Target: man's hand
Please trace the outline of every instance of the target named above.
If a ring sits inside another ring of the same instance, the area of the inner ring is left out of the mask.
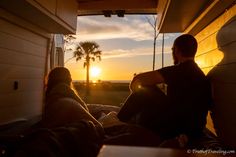
[[[165,82],[163,76],[156,70],[157,71],[153,71],[142,73],[139,74],[134,77],[130,84],[130,88],[132,92],[134,92],[141,89],[145,86],[150,86],[155,85],[159,83],[163,83]]]
[[[138,78],[134,77],[130,84],[130,89],[133,93],[134,92],[141,89],[142,85],[141,86],[141,82]]]

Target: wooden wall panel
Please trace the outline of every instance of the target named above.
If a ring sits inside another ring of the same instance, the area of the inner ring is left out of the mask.
[[[25,52],[13,50],[4,49],[0,48],[0,53],[1,57],[0,59],[0,63],[22,66],[28,66],[41,68],[44,67],[44,63],[45,63],[44,57],[40,56],[37,56],[25,53]],[[39,50],[38,48],[37,52],[41,54],[41,53],[46,51],[46,48]],[[29,47],[24,47],[25,50],[31,48]],[[33,48],[32,51],[34,51]],[[1,37],[0,39],[1,41]]]
[[[46,44],[44,46],[38,45],[36,44],[18,37],[14,36],[14,34],[7,34],[3,32],[0,31],[0,47],[7,50],[7,49],[10,50],[17,52],[23,53],[27,54],[41,57],[45,57],[45,53],[41,53],[44,52],[46,52],[45,51],[47,47],[46,46],[45,48]],[[30,41],[30,38],[29,39]]]
[[[10,79],[0,80],[0,86],[1,86],[0,90],[0,94],[4,94],[9,93],[7,94],[14,92],[14,93],[17,92],[34,92],[40,90],[38,89],[42,89],[43,83],[42,79],[24,79],[17,78],[13,79]],[[14,89],[14,82],[17,82],[18,84],[18,88],[16,89]]]
[[[228,10],[214,21],[198,34],[196,36],[197,40],[199,44],[199,48],[196,57],[196,61],[202,69],[208,76],[212,82],[213,96],[215,106],[213,109],[214,116],[213,121],[218,133],[219,137],[227,144],[231,146],[236,147],[236,108],[236,52],[235,54],[236,46],[236,4]]]
[[[224,102],[224,106],[221,106],[221,109],[224,109],[231,112],[234,110],[229,111],[231,110],[229,109],[233,106],[230,106],[230,102],[231,103],[235,104],[236,103],[236,99],[235,95],[236,91],[236,83],[228,83],[216,82],[214,88],[216,89],[218,89],[213,92],[214,94],[214,99],[217,103],[221,103],[222,105]],[[225,114],[228,112],[221,112]],[[223,95],[225,96],[222,96]]]
[[[236,138],[235,130],[236,130],[235,116],[234,117],[235,111],[232,116],[232,112],[227,114],[228,113],[226,113],[222,115],[221,116],[222,112],[225,112],[225,110],[221,110],[221,112],[216,112],[220,109],[217,109],[217,111],[215,111],[216,117],[215,119],[213,114],[212,118],[213,116],[213,122],[216,129],[215,129],[217,134],[225,144],[226,145],[230,146],[228,147],[234,147],[235,149],[235,141],[234,141]],[[225,103],[219,103],[219,106],[225,105]],[[236,104],[232,104],[235,105],[236,105]],[[228,119],[231,118],[230,120]]]
[[[20,38],[35,44],[40,45],[44,47],[47,44],[44,39],[46,38],[41,36],[40,36],[37,34],[33,33],[30,31],[25,31],[25,29],[21,27],[15,27],[17,26],[8,22],[10,21],[0,20],[0,32],[4,32],[6,34],[14,36],[18,38]],[[21,25],[25,25],[29,26],[33,27],[28,23],[21,19],[21,20],[16,18],[16,16],[14,19],[14,16],[9,16],[12,14],[6,15],[6,18],[14,20],[14,23]],[[41,30],[36,30],[36,27],[32,28],[31,28],[32,30],[33,28],[35,32],[42,33],[38,31],[43,31]],[[6,12],[0,12],[2,14],[6,14]],[[49,37],[51,37],[47,34],[44,34]],[[30,28],[31,27],[27,28],[27,29],[31,29]],[[47,32],[42,32],[44,33],[46,33]]]
[[[5,123],[16,119],[27,118],[40,115],[42,113],[43,103],[43,97],[44,79],[47,48],[48,46],[48,39],[38,34],[44,33],[42,32],[36,34],[29,30],[21,26],[21,27],[10,22],[2,19],[0,19],[0,24],[1,28],[0,33],[0,74],[1,72],[0,79],[0,123]],[[18,88],[14,88],[14,84],[16,81],[18,85]]]
[[[198,41],[198,47],[197,56],[207,53],[213,50],[218,49],[218,45],[216,39],[216,33],[214,33],[212,34],[206,38],[202,39],[204,40]],[[210,43],[212,44],[209,44]]]
[[[204,41],[204,45],[206,45],[208,46],[204,46],[200,42],[199,46],[200,44],[198,51],[200,53],[197,53],[195,60],[202,69],[204,69],[208,68],[207,72],[204,73],[207,74],[210,70],[216,66],[221,66],[230,64],[234,64],[236,61],[236,55],[235,51],[236,45],[236,41],[231,41],[231,40],[222,46],[218,48],[210,48],[212,43],[215,44],[215,42],[211,42],[214,40],[206,38]],[[212,38],[212,36],[208,37],[211,38]],[[235,27],[236,28],[236,24]],[[236,31],[236,29],[234,30]],[[236,32],[234,33],[236,34]],[[216,42],[216,39],[215,40]]]
[[[204,29],[199,33],[196,36],[196,37],[199,42],[201,41],[220,30],[226,23],[228,21],[233,17],[235,16],[236,8],[236,6],[234,6],[228,10],[222,15],[218,18],[216,19]]]
[[[0,12],[2,11],[1,10],[5,10],[23,19],[36,26],[37,26],[42,29],[48,33],[54,33],[63,34],[74,33],[76,32],[77,10],[77,1],[75,0],[21,0],[1,0],[1,6]]]
[[[34,0],[37,2],[43,7],[45,8],[53,14],[55,15],[56,11],[56,6],[57,0]]]
[[[13,120],[25,118],[25,119],[36,116],[40,115],[41,112],[42,114],[42,92],[37,91],[31,92],[33,91],[29,92],[16,92],[5,94],[0,94],[0,109],[1,107],[0,114],[0,124],[5,123],[8,121],[13,121]],[[8,103],[3,103],[3,102],[7,102]]]
[[[3,79],[13,79],[17,78],[22,79],[36,79],[44,77],[44,69],[38,68],[36,68],[32,66],[24,66],[5,64],[0,64],[0,70],[1,76],[0,78]]]
[[[75,30],[76,30],[77,24],[77,14],[78,4],[76,0],[57,0],[57,10],[56,15],[68,24],[69,24],[69,26]]]
[[[221,50],[215,49],[213,50],[203,54],[199,55],[196,56],[195,60],[199,66],[203,69],[206,68],[212,68],[218,64],[223,60],[224,56],[223,52],[219,51]]]

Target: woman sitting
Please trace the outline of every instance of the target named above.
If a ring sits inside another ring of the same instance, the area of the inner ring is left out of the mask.
[[[102,128],[101,124],[90,114],[88,109],[85,103],[79,96],[75,90],[73,88],[72,83],[72,79],[69,70],[63,67],[59,67],[52,69],[49,74],[46,81],[45,104],[45,108],[43,116],[42,123],[43,127],[48,127],[46,128],[54,127],[63,126],[69,123],[72,123],[84,120],[93,122],[96,127]]]
[[[57,67],[50,72],[47,78],[46,90],[45,97],[45,109],[43,115],[42,120],[37,124],[23,136],[22,140],[20,145],[16,147],[15,153],[15,157],[23,157],[39,156],[56,157],[54,156],[63,157],[74,157],[78,156],[83,157],[96,157],[103,143],[104,136],[104,132],[102,127],[100,123],[90,114],[86,105],[84,102],[72,88],[72,81],[70,73],[66,68],[62,67]]]

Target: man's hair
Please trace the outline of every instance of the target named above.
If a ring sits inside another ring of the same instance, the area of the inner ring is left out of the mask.
[[[197,43],[196,39],[191,35],[189,34],[184,34],[180,36],[174,41],[174,46],[177,47],[183,57],[194,57],[196,53],[198,44]]]

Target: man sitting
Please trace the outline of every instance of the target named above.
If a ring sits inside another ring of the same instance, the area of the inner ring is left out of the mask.
[[[118,118],[123,122],[134,123],[152,130],[158,134],[163,140],[175,137],[179,135],[184,134],[191,138],[196,138],[200,136],[205,126],[207,113],[211,103],[211,95],[210,84],[202,71],[194,61],[194,59],[197,49],[197,42],[195,38],[187,33],[177,38],[174,42],[172,50],[172,53],[175,65],[162,68],[158,70],[142,73],[135,76],[131,82],[130,87],[132,92],[126,101],[118,114]],[[163,93],[156,85],[160,83],[163,83],[167,85],[167,94]]]

